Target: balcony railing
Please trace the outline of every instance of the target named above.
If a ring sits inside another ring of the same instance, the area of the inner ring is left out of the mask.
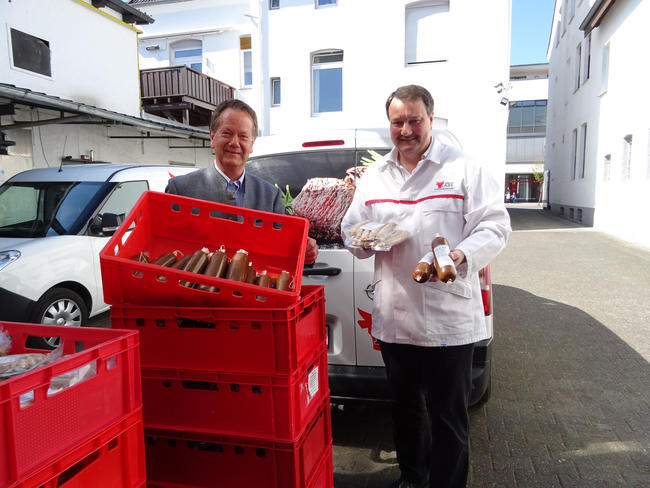
[[[208,125],[210,113],[218,104],[225,100],[234,98],[234,88],[217,80],[186,66],[173,66],[161,68],[140,70],[141,84],[141,97],[144,110],[150,113],[179,121],[191,125],[199,126]]]

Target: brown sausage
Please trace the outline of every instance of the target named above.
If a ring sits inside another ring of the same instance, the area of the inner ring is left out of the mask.
[[[457,275],[456,269],[452,259],[449,255],[450,251],[449,243],[444,237],[437,235],[432,242],[432,250],[434,257],[433,263],[439,279],[446,283],[452,282],[456,279]]]
[[[196,273],[201,273],[207,264],[208,259],[206,249],[199,249],[192,254],[190,258],[182,269],[189,272]],[[179,283],[183,286],[187,286],[190,287],[194,284],[186,281],[182,281]]]
[[[272,285],[272,281],[270,276],[268,276],[267,272],[268,271],[264,270],[257,276],[256,283],[257,285],[270,288]]]
[[[433,253],[429,252],[423,256],[415,267],[412,273],[412,278],[418,283],[424,283],[429,281],[434,269],[432,265],[433,257]]]
[[[212,253],[209,258],[209,262],[203,272],[204,275],[222,278],[228,266],[228,259],[223,244],[219,249]],[[202,284],[198,288],[202,290],[212,292],[216,291],[216,287]]]
[[[278,276],[277,278],[276,287],[278,290],[282,290],[286,291],[290,289],[291,285],[291,276],[289,272],[283,270]]]
[[[227,272],[226,279],[237,281],[244,281],[246,277],[247,273],[248,263],[248,254],[246,250],[240,249],[235,254],[232,258],[230,265]]]
[[[153,262],[153,264],[170,267],[168,266],[170,266],[177,261],[177,258],[173,253],[169,252],[162,255]]]

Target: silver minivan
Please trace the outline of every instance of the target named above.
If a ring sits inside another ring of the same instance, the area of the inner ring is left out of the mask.
[[[371,334],[374,259],[358,259],[345,249],[340,241],[320,240],[318,260],[312,267],[305,267],[302,284],[321,284],[325,286],[330,394],[334,402],[361,400],[388,400],[389,393],[382,359],[377,345]],[[388,131],[380,129],[327,131],[320,134],[260,137],[256,140],[253,153],[245,169],[275,184],[295,198],[310,178],[345,178],[348,170],[360,165],[363,158],[371,158],[372,152],[384,154],[392,147]],[[476,344],[474,353],[473,386],[470,402],[474,405],[484,402],[490,396],[491,370],[491,338]],[[492,336],[492,300],[489,267],[481,271],[481,282],[486,324]],[[460,146],[458,140],[448,131],[434,128],[435,136],[450,144]]]

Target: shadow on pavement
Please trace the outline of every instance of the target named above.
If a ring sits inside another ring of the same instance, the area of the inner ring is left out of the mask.
[[[507,209],[511,219],[511,226],[513,231],[532,230],[546,230],[576,228],[588,228],[578,223],[569,220],[552,214],[550,210],[547,210],[535,204],[507,204]]]
[[[483,407],[471,413],[472,450],[472,486],[639,486],[650,486],[650,423],[648,419],[650,400],[650,366],[645,359],[595,318],[575,307],[543,298],[514,287],[495,285],[495,337],[492,373],[492,399]]]

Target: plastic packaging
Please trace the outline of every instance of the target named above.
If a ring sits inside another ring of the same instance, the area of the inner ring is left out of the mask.
[[[450,249],[448,241],[443,236],[436,235],[432,242],[432,250],[434,259],[433,263],[439,279],[441,281],[447,283],[453,282],[456,278],[457,272],[453,261],[449,255]]]

